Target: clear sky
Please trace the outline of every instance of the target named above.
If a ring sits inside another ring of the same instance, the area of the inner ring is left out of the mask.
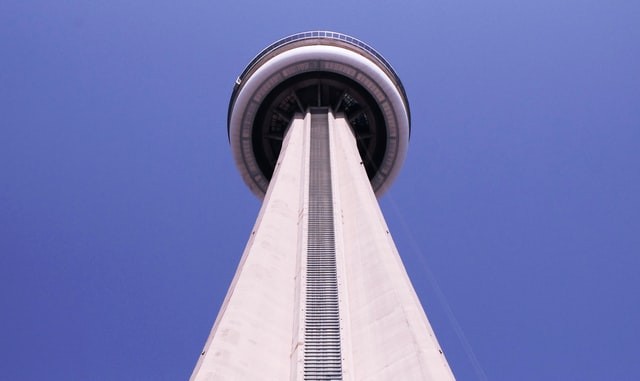
[[[400,176],[381,203],[404,262],[458,380],[640,380],[640,293],[640,2],[631,0],[443,1],[147,1],[47,1],[1,0],[0,5],[0,380],[186,380],[193,369],[232,277],[260,204],[244,185],[233,164],[225,130],[227,106],[234,80],[254,55],[274,40],[302,30],[328,29],[350,34],[372,45],[391,62],[406,86],[414,120],[408,157]]]

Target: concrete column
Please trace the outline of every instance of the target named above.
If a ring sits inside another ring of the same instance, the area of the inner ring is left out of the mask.
[[[340,374],[342,380],[455,380],[408,277],[380,209],[358,152],[355,138],[345,117],[336,117],[327,109],[313,109],[304,116],[294,117],[286,134],[276,168],[259,215],[226,298],[192,376],[191,381],[218,380],[321,380],[328,374]],[[311,134],[312,114],[315,119],[323,118],[322,135]],[[323,140],[321,146],[310,144],[311,135]],[[339,318],[339,336],[334,327]],[[336,301],[338,305],[338,318],[335,313]]]
[[[306,132],[301,118],[295,117],[283,142],[282,152],[258,217],[225,300],[201,355],[191,377],[191,381],[228,380],[286,380],[290,378],[291,366],[291,352],[297,305],[297,286],[296,277],[298,257],[300,253],[300,223],[304,188],[302,182],[306,161],[304,157]]]
[[[341,318],[349,320],[345,325],[351,352],[344,354],[349,360],[353,380],[453,380],[454,378],[405,270],[363,167],[353,134],[346,119],[339,117],[332,121],[332,157],[335,163],[332,179],[336,189],[336,224],[340,224],[343,257],[337,261],[343,265],[342,272],[341,296],[347,299],[345,310],[341,310]]]

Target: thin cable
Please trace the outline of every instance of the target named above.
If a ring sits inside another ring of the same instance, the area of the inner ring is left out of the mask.
[[[396,215],[398,216],[405,234],[409,238],[413,251],[418,254],[419,259],[423,269],[431,286],[435,292],[439,302],[443,308],[451,326],[460,342],[469,361],[476,374],[478,380],[483,381],[489,381],[475,354],[471,345],[466,337],[447,300],[427,262],[426,257],[420,248],[410,228],[395,201],[391,193],[388,193],[388,198]]]

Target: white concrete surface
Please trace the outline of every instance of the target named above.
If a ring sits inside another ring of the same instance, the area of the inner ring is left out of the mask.
[[[331,162],[336,248],[336,265],[338,269],[339,299],[343,380],[455,380],[408,277],[384,219],[358,153],[353,135],[346,121],[329,115],[330,127]],[[296,118],[287,132],[278,164],[253,231],[228,294],[192,376],[191,381],[218,380],[302,380],[304,359],[304,307],[308,176],[308,113],[306,119]]]
[[[290,378],[291,366],[290,361],[295,313],[297,258],[300,252],[300,238],[299,223],[303,190],[301,180],[305,163],[303,158],[305,130],[302,126],[302,119],[297,119],[291,126],[283,144],[282,154],[260,212],[225,300],[191,378],[192,381],[228,380],[286,380]]]
[[[348,301],[346,309],[340,313],[348,322],[350,353],[344,353],[344,357],[350,359],[351,380],[455,380],[405,270],[368,180],[355,144],[355,140],[344,118],[337,118],[333,123],[332,153],[335,164],[333,173],[336,207],[336,224],[341,224],[343,255],[341,259],[343,279],[341,292]]]

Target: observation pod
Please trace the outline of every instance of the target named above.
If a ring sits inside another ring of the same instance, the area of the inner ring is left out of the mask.
[[[365,43],[347,35],[325,31],[314,31],[296,34],[277,41],[266,48],[255,57],[236,80],[229,106],[228,119],[228,132],[234,159],[243,179],[253,193],[260,198],[264,197],[276,165],[286,130],[295,116],[306,112],[310,107],[324,107],[347,120],[355,136],[359,153],[375,194],[379,197],[387,190],[397,175],[405,158],[410,134],[410,111],[405,91],[399,78],[389,63],[377,52]]]

